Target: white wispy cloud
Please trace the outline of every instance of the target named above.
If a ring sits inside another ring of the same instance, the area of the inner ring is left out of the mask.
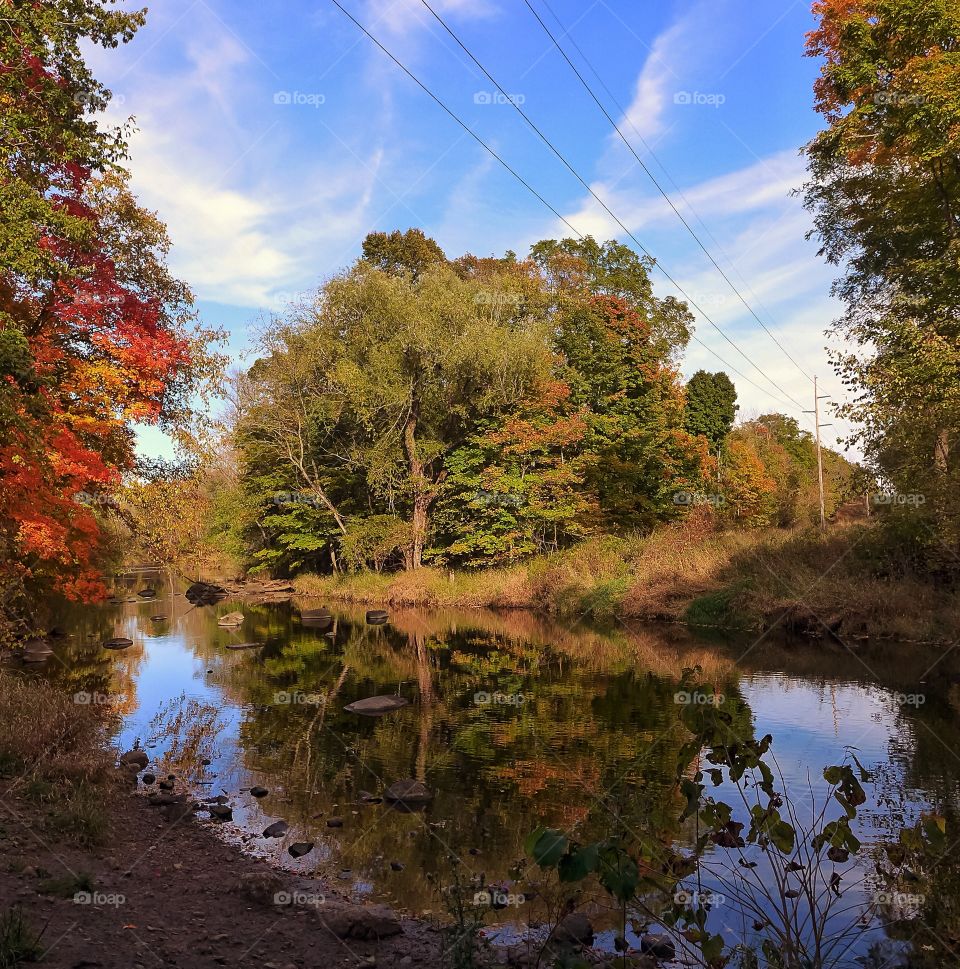
[[[255,53],[211,15],[191,21],[189,32],[172,29],[163,39],[168,47],[162,68],[150,68],[149,52],[132,47],[109,63],[106,79],[121,96],[107,117],[117,123],[133,112],[138,127],[130,138],[132,185],[144,204],[162,213],[173,242],[171,267],[190,282],[200,298],[240,306],[279,308],[286,296],[317,283],[328,265],[343,264],[366,230],[374,191],[385,159],[378,137],[342,142],[322,160],[292,149],[289,126],[292,111],[305,127],[320,125],[320,117],[311,106],[273,104],[279,81],[262,70]]]

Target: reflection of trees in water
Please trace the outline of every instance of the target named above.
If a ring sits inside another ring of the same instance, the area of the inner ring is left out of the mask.
[[[890,751],[890,763],[874,767],[873,774],[880,813],[870,817],[874,829],[896,842],[900,830],[917,822],[918,801],[928,800],[934,813],[946,818],[946,832],[955,840],[960,829],[960,723],[952,698],[955,688],[947,677],[925,684],[924,704],[900,706],[897,734]],[[947,954],[955,962],[960,962],[960,860],[954,842],[941,858],[928,859],[914,873],[917,877],[899,885],[897,894],[916,901],[905,919],[893,923],[887,933],[895,938],[913,941],[917,954],[911,965],[919,969],[930,969],[941,966]],[[877,864],[889,869],[889,861],[882,852],[875,852]],[[884,918],[897,919],[898,912],[891,910],[882,913]]]
[[[143,744],[147,746],[158,746],[162,752],[157,766],[159,770],[173,773],[180,777],[192,778],[202,773],[203,761],[210,762],[218,753],[215,742],[218,734],[222,728],[218,710],[212,706],[182,694],[164,705],[151,720],[148,734]]]
[[[338,839],[337,864],[377,874],[393,859],[407,866],[402,874],[383,871],[380,884],[402,884],[402,903],[414,908],[431,907],[433,890],[423,873],[439,870],[450,848],[489,877],[504,876],[523,855],[522,840],[539,822],[578,826],[602,835],[612,809],[633,825],[670,833],[678,813],[669,781],[682,736],[678,728],[671,679],[636,671],[637,657],[645,654],[678,672],[686,663],[681,642],[660,644],[653,634],[619,632],[611,639],[593,631],[584,637],[529,616],[515,617],[531,638],[515,635],[508,617],[498,617],[489,630],[481,622],[399,612],[387,627],[370,627],[347,616],[339,621],[336,642],[293,622],[261,651],[227,656],[209,642],[198,647],[232,698],[248,711],[240,728],[245,765],[285,789],[284,816],[321,840]],[[383,805],[361,805],[363,792],[377,793],[401,777],[417,777],[437,794],[426,815],[402,814]],[[380,719],[345,714],[342,706],[359,697],[398,691],[412,699],[412,705]],[[258,640],[282,619],[248,607],[243,637]],[[477,705],[473,695],[477,692],[523,694],[530,699],[520,705]],[[324,824],[333,813],[345,817],[345,827],[332,834]],[[305,698],[305,702],[276,703],[277,693]]]

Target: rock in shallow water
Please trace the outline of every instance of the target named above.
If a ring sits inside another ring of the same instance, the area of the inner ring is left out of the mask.
[[[383,695],[361,699],[347,705],[343,708],[349,712],[370,716],[379,716],[407,706],[409,701],[404,697],[396,695]]]
[[[134,765],[139,768],[146,767],[149,760],[148,756],[145,751],[139,748],[135,748],[121,755],[120,759],[120,763],[125,766],[130,765]]]
[[[264,837],[273,838],[283,837],[289,830],[289,825],[284,820],[278,820],[270,825],[264,830],[263,835]]]
[[[384,798],[389,802],[410,805],[426,804],[433,799],[433,793],[420,781],[413,779],[403,779],[392,784],[384,793]]]
[[[588,917],[581,913],[574,912],[564,918],[555,929],[554,938],[557,942],[590,945],[594,937],[593,927]]]
[[[53,655],[53,650],[47,642],[41,639],[33,639],[26,642],[23,648],[22,658],[24,663],[43,663]]]
[[[103,648],[111,650],[122,650],[128,648],[133,645],[133,641],[127,638],[121,637],[117,637],[106,641],[103,644]]]
[[[660,934],[650,934],[641,937],[640,944],[641,952],[651,955],[659,959],[670,960],[674,959],[676,954],[676,949],[675,945],[668,936]]]
[[[291,844],[288,848],[288,853],[295,858],[300,858],[310,853],[314,847],[314,843],[308,842],[298,842]]]

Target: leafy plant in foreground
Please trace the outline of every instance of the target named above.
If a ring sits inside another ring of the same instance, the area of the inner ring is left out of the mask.
[[[930,814],[902,833],[897,843],[885,846],[886,864],[876,864],[876,880],[853,860],[864,848],[851,827],[867,798],[862,784],[871,778],[851,750],[843,763],[826,767],[827,796],[817,805],[812,793],[807,811],[786,796],[783,779],[770,753],[772,737],[753,738],[710,685],[697,683],[698,670],[685,670],[681,684],[680,718],[692,736],[677,754],[676,791],[683,804],[679,819],[695,829],[692,850],[665,844],[653,834],[619,830],[597,842],[581,844],[559,830],[539,828],[528,837],[525,850],[542,869],[555,869],[560,883],[576,883],[592,877],[619,907],[622,941],[635,918],[646,925],[654,922],[668,933],[670,942],[660,942],[682,952],[688,963],[721,969],[739,955],[742,965],[780,969],[819,969],[841,965],[862,932],[885,906],[895,920],[904,916],[890,902],[905,873],[914,878],[947,844],[945,819]],[[709,916],[718,904],[731,905],[742,928],[737,945],[730,946]],[[733,788],[732,804],[708,794],[708,786]],[[841,812],[828,817],[838,804]]]

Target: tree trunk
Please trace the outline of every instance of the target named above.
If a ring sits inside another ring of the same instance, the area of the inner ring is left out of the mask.
[[[416,570],[421,567],[423,550],[429,525],[429,511],[432,500],[430,482],[427,476],[424,464],[419,455],[416,434],[419,412],[419,403],[413,400],[404,429],[403,439],[410,477],[413,503],[413,508],[410,525],[411,529],[409,547],[404,557],[406,570]]]
[[[411,568],[418,569],[422,564],[422,555],[429,524],[429,509],[430,499],[428,495],[416,494],[414,502],[414,507],[411,525]]]

